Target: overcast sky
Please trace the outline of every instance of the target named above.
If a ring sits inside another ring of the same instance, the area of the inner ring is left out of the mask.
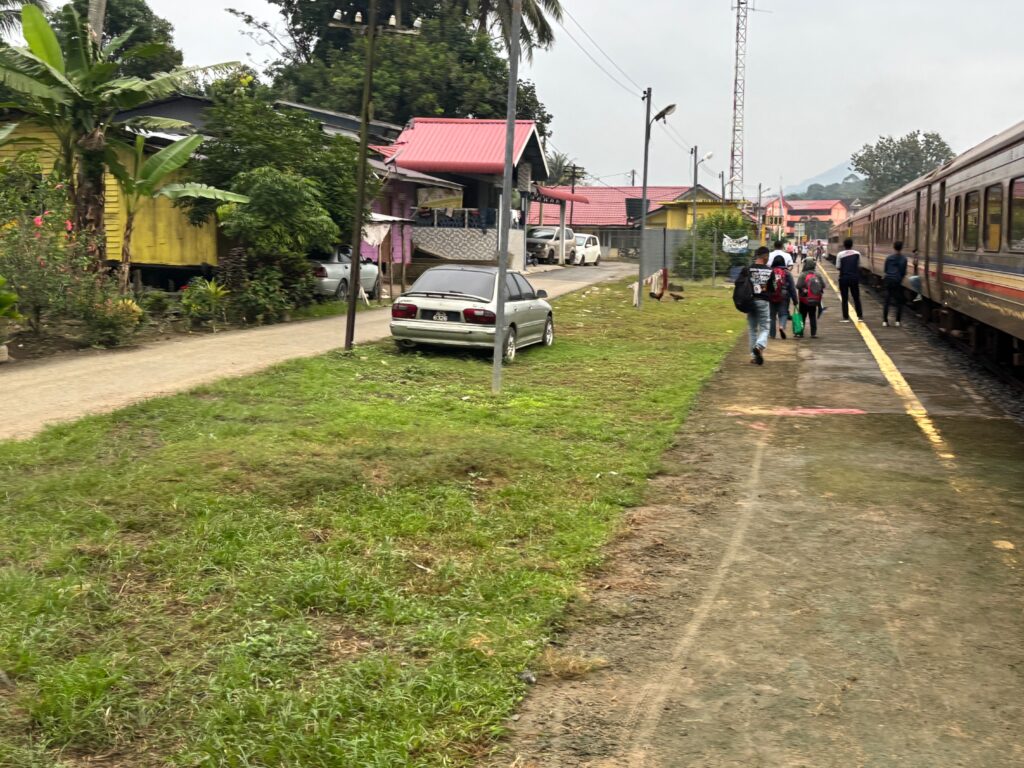
[[[883,134],[899,135],[915,129],[939,131],[958,153],[1024,118],[1020,98],[1024,90],[1024,3],[1019,0],[858,0],[760,0],[758,6],[772,12],[751,13],[747,73],[745,185],[751,195],[759,182],[774,188],[802,181],[847,160],[852,151]],[[689,157],[679,144],[699,144],[701,153],[714,152],[700,181],[717,190],[717,172],[729,169],[735,20],[728,0],[562,0],[563,5],[636,84],[653,87],[655,106],[679,105],[670,119],[675,134],[657,126],[652,135],[650,176],[652,184],[688,184],[692,176]],[[610,184],[623,184],[628,170],[642,168],[643,113],[639,90],[601,54],[568,16],[564,26],[614,76],[636,93],[630,94],[598,69],[561,28],[553,50],[538,53],[522,74],[537,83],[540,96],[554,116],[552,143]],[[240,34],[238,22],[218,5],[204,0],[148,0],[155,11],[174,23],[176,40],[188,63],[202,64],[235,59],[262,62],[268,53]],[[226,4],[272,20],[274,8],[263,0],[228,0]]]

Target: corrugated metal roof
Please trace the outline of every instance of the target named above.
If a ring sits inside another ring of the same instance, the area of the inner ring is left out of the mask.
[[[793,211],[820,210],[830,210],[842,201],[837,199],[829,200],[791,200],[787,199],[786,204],[787,208]]]
[[[642,187],[637,186],[609,187],[605,186],[589,187],[576,186],[576,193],[584,195],[589,201],[588,205],[579,206],[574,209],[572,222],[574,226],[605,227],[626,227],[632,224],[627,218],[626,207],[626,200],[631,198],[642,199]],[[648,186],[649,213],[663,204],[677,199],[690,191],[690,186]],[[545,223],[558,222],[559,210],[557,205],[549,204],[543,205],[535,204],[530,207],[529,224],[536,224],[540,222],[540,212],[543,207]],[[571,192],[571,187],[566,186],[552,188],[559,191]]]
[[[589,204],[589,198],[581,194],[572,192],[568,189],[563,188],[547,187],[538,185],[536,188],[539,194],[546,197],[567,202],[573,201],[585,204]]]
[[[429,173],[440,173],[496,175],[503,173],[506,129],[506,120],[455,119],[443,118],[413,118],[395,142],[393,158],[399,167]],[[518,163],[531,138],[538,135],[534,121],[522,120],[515,124],[514,163]]]

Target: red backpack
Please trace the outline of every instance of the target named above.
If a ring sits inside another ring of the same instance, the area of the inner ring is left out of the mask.
[[[787,292],[787,270],[783,267],[774,267],[772,270],[772,282],[768,298],[770,302],[775,303],[781,302],[785,299]]]
[[[803,283],[801,287],[802,301],[807,304],[819,304],[823,296],[824,284],[820,276],[813,272],[807,272],[803,278]]]

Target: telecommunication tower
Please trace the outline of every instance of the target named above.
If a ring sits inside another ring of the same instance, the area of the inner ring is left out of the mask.
[[[735,55],[733,117],[729,176],[730,174],[729,195],[731,200],[738,201],[743,199],[744,150],[744,122],[745,76],[747,45],[749,0],[736,0],[736,14]]]

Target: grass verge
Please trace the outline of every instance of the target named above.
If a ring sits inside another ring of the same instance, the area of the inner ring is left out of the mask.
[[[486,751],[525,691],[517,674],[540,655],[586,570],[596,564],[625,507],[635,505],[700,387],[733,343],[742,322],[723,292],[688,286],[687,301],[631,308],[620,285],[564,297],[555,306],[559,340],[552,349],[526,349],[506,373],[506,393],[491,397],[487,356],[399,354],[386,344],[310,359],[49,430],[30,442],[0,444],[0,665],[12,684],[0,687],[0,765],[24,767],[91,764],[146,766],[460,766]]]

